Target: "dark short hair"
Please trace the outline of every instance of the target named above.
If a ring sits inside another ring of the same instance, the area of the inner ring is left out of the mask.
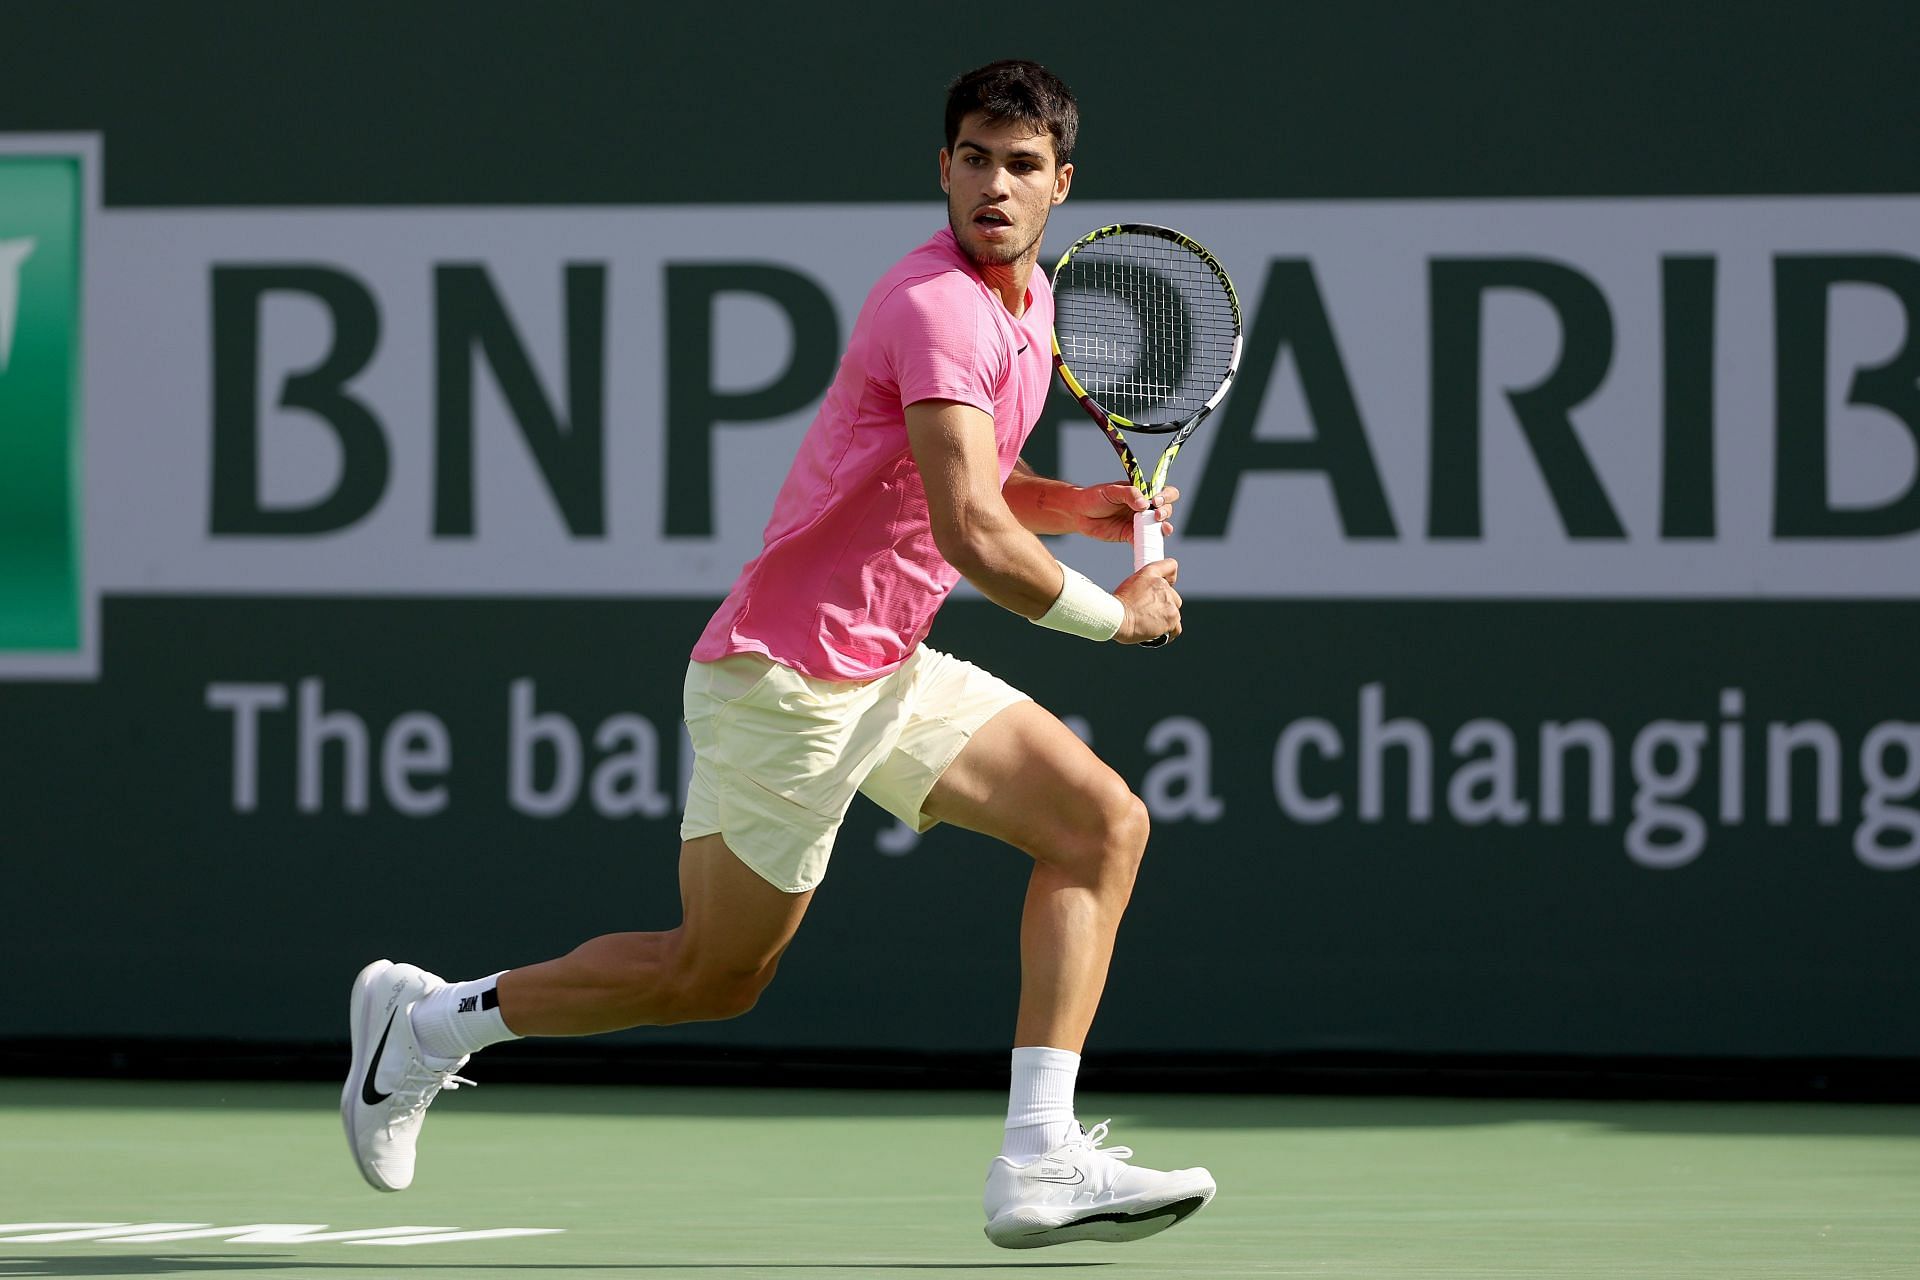
[[[1050,133],[1057,164],[1069,164],[1077,138],[1078,113],[1076,100],[1066,84],[1040,64],[1024,60],[1000,60],[966,73],[949,85],[945,113],[945,136],[949,150],[956,143],[961,123],[968,114],[983,113],[994,123],[1019,122]]]

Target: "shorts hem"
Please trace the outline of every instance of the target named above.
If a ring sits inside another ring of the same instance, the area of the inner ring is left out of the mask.
[[[888,810],[919,834],[924,834],[939,824],[940,820],[926,815],[924,808],[927,799],[942,776],[971,742],[976,733],[1009,707],[1032,701],[1030,696],[1014,689],[1015,696],[995,706],[986,715],[962,721],[942,718],[942,722],[954,731],[948,750],[937,763],[916,759],[926,779],[924,788],[916,784],[912,817]]]
[[[778,863],[782,858],[759,858],[744,849],[734,840],[729,838],[722,827],[703,830],[683,824],[680,834],[683,842],[715,835],[720,836],[731,854],[739,861],[775,889],[790,895],[807,892],[818,887],[824,878],[824,872],[808,881],[784,883],[761,864],[768,862]],[[701,823],[700,828],[712,825]]]

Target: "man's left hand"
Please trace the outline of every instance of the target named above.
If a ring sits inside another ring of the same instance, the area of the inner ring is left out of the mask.
[[[1131,541],[1134,513],[1148,508],[1150,501],[1130,484],[1123,481],[1074,489],[1068,505],[1077,521],[1076,531],[1099,540],[1114,542]],[[1159,516],[1163,535],[1172,533],[1170,518],[1172,509],[1179,496],[1178,488],[1170,485],[1164,488],[1152,503]]]

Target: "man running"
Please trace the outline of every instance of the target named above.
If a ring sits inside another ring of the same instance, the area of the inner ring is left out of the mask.
[[[1004,1144],[989,1166],[985,1202],[990,1240],[1013,1248],[1151,1236],[1206,1205],[1216,1188],[1206,1169],[1160,1172],[1129,1165],[1130,1149],[1102,1146],[1106,1126],[1083,1132],[1072,1106],[1080,1053],[1104,986],[1115,937],[1148,836],[1148,812],[1123,781],[1052,715],[994,675],[922,644],[938,608],[962,576],[993,602],[1042,626],[1087,639],[1132,644],[1181,631],[1174,561],[1150,563],[1110,593],[1058,562],[1036,535],[1074,532],[1124,542],[1145,499],[1124,482],[1084,488],[1036,476],[1018,458],[1048,393],[1053,305],[1046,275],[1034,270],[1049,212],[1069,195],[1078,110],[1068,87],[1036,63],[1005,60],[964,75],[949,88],[939,168],[950,224],[893,266],[867,296],[835,379],[777,497],[760,554],[746,566],[691,653],[684,707],[695,759],[681,832],[682,923],[670,931],[599,936],[559,959],[454,984],[410,965],[376,961],[360,973],[352,994],[353,1065],[341,1102],[348,1138],[365,1179],[382,1191],[410,1185],[424,1110],[476,1050],[518,1036],[566,1036],[740,1016],[752,1007],[800,925],[856,789],[921,832],[943,821],[1011,843],[1034,859],[1021,927],[1022,973]],[[1158,502],[1164,521],[1178,493],[1169,487]]]

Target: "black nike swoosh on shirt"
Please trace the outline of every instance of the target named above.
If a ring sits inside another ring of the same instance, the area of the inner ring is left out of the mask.
[[[363,1083],[362,1099],[368,1106],[377,1106],[382,1104],[392,1095],[377,1092],[374,1084],[375,1076],[392,1028],[394,1015],[390,1013],[389,1021],[373,1056],[368,1065]]]
[[[1030,344],[1022,344],[1017,351],[1016,354],[1024,354]]]

